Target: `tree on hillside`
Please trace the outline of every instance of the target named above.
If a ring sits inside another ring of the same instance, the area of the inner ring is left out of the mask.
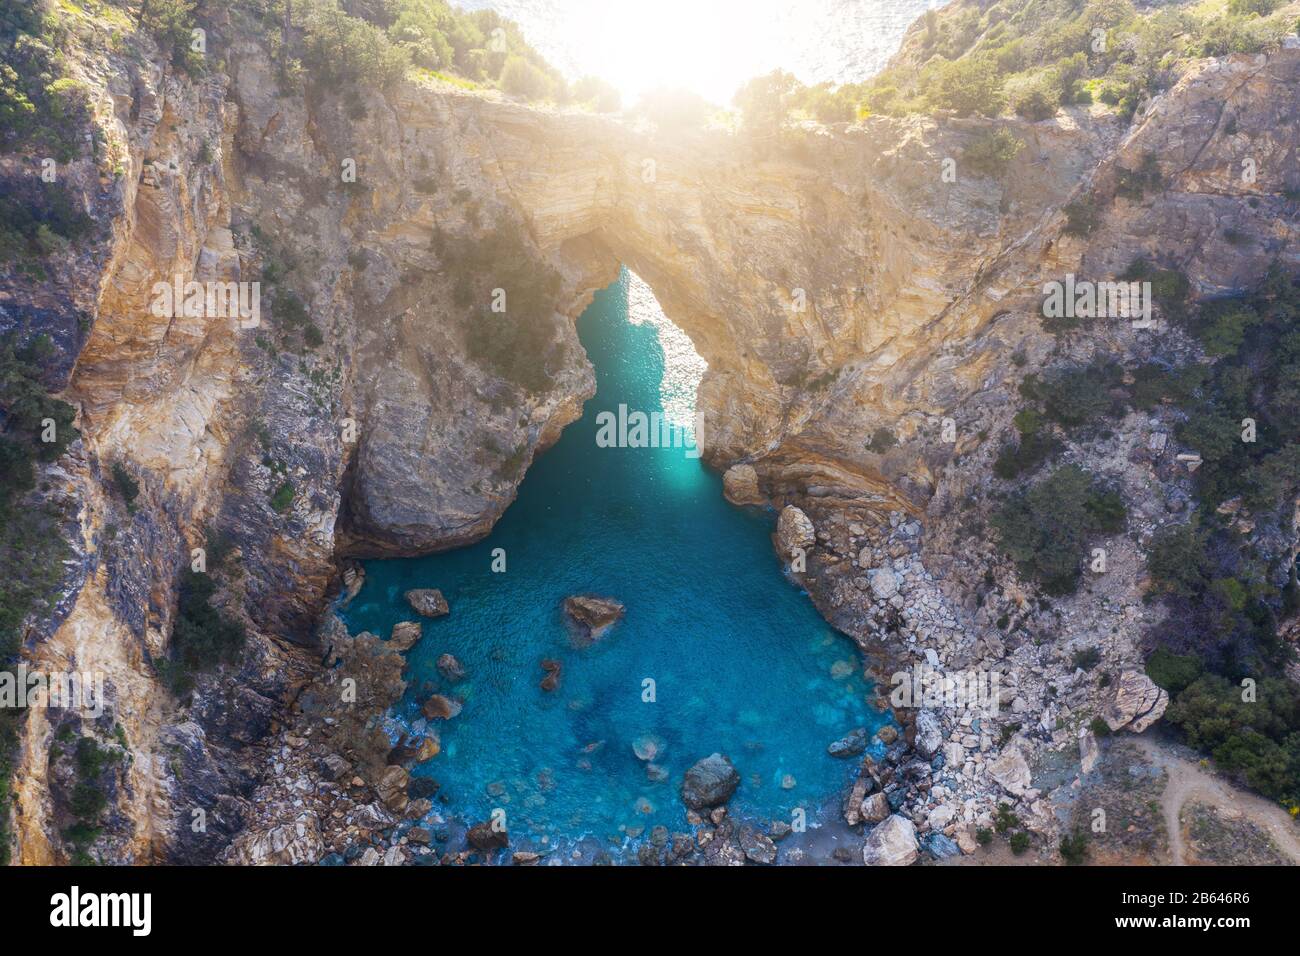
[[[801,88],[801,84],[793,75],[779,69],[749,81],[734,96],[733,103],[741,112],[745,128],[751,135],[765,139],[778,139],[796,94]]]

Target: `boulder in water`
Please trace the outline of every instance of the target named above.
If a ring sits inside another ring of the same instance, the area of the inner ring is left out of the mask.
[[[448,681],[453,683],[464,679],[466,673],[463,666],[456,657],[449,653],[444,653],[437,658],[436,667],[440,674]]]
[[[845,758],[861,754],[865,751],[867,744],[867,736],[865,728],[856,728],[843,737],[831,743],[826,750],[831,757]]]
[[[449,613],[449,606],[441,591],[437,589],[413,589],[405,592],[405,598],[414,610],[423,616],[433,618],[443,616]]]
[[[696,762],[686,773],[681,790],[682,802],[690,809],[698,811],[724,804],[732,797],[740,782],[740,777],[728,758],[717,752]]]
[[[597,640],[624,615],[625,606],[617,600],[590,595],[578,595],[564,599],[564,612],[582,637],[589,641]]]
[[[544,659],[540,662],[545,675],[540,683],[541,689],[548,692],[554,692],[558,687],[562,669],[562,665],[560,661],[553,659]]]
[[[632,747],[637,758],[643,761],[652,761],[664,750],[664,744],[662,740],[653,734],[645,733],[634,740]]]
[[[462,709],[462,705],[459,701],[441,694],[434,694],[422,704],[422,712],[426,718],[431,720],[440,719],[449,719],[458,715]]]
[[[508,832],[504,829],[497,829],[492,823],[484,822],[473,825],[467,832],[467,840],[470,845],[481,852],[490,852],[508,847]]]
[[[420,640],[422,632],[421,625],[417,622],[403,621],[394,625],[389,640],[389,646],[400,652],[405,652],[409,650]]]

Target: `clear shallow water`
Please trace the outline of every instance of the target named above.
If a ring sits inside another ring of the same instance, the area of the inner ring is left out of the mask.
[[[870,708],[856,648],[821,619],[806,596],[784,578],[769,541],[775,516],[734,508],[723,499],[720,478],[680,448],[600,448],[595,415],[623,404],[649,413],[665,406],[687,421],[702,364],[681,332],[669,324],[641,281],[627,274],[599,295],[578,321],[579,336],[596,370],[598,393],[553,449],[536,459],[510,508],[487,539],[469,548],[425,558],[369,561],[365,585],[344,616],[350,628],[387,635],[398,620],[418,620],[401,595],[412,587],[440,587],[452,607],[449,617],[424,622],[424,639],[409,653],[409,692],[394,718],[408,728],[421,720],[418,703],[435,690],[465,699],[462,714],[437,722],[443,752],[416,770],[440,781],[448,815],[474,823],[503,808],[514,842],[527,833],[536,845],[569,846],[587,835],[617,844],[657,824],[686,829],[679,791],[684,772],[696,760],[717,750],[731,757],[743,780],[731,807],[744,817],[787,820],[801,806],[810,819],[850,781],[855,761],[829,758],[825,745],[855,727],[878,728],[887,718]],[[626,617],[592,647],[575,647],[562,616],[561,600],[579,592],[613,596],[627,605]],[[653,781],[632,745],[648,735],[657,742],[665,779]],[[453,686],[441,679],[434,662],[447,651],[459,658],[469,677]],[[563,662],[558,691],[540,690],[543,657]],[[506,549],[507,572],[492,573],[492,551]],[[655,702],[643,702],[644,680],[654,680]]]

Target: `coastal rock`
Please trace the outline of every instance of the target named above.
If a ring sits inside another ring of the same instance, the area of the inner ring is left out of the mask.
[[[449,605],[442,593],[439,589],[413,589],[405,592],[404,597],[413,609],[423,616],[433,618],[443,616],[449,613]]]
[[[758,864],[771,864],[775,862],[777,857],[777,849],[775,844],[769,837],[750,826],[745,826],[740,829],[737,839],[747,859]]]
[[[957,842],[941,833],[935,831],[926,837],[924,844],[925,850],[938,859],[943,859],[962,855],[962,851]]]
[[[805,553],[814,546],[816,539],[815,528],[810,518],[798,507],[790,505],[783,509],[778,519],[776,533],[778,551],[783,559],[789,561],[796,554],[801,551]]]
[[[541,660],[541,666],[545,674],[539,685],[543,691],[553,692],[558,688],[562,671],[562,665],[560,661],[550,658]]]
[[[899,583],[895,574],[889,567],[874,568],[868,572],[867,577],[872,594],[879,601],[887,601],[898,593]]]
[[[422,712],[426,718],[432,720],[453,718],[461,712],[462,706],[460,701],[441,694],[434,694],[427,699],[422,706]]]
[[[376,785],[376,791],[384,806],[395,813],[402,813],[410,799],[405,791],[410,778],[408,773],[401,765],[391,765],[386,768]]]
[[[405,652],[409,650],[420,640],[422,633],[422,626],[417,622],[404,621],[395,624],[390,635],[389,644],[391,648],[400,652]]]
[[[1112,732],[1126,729],[1139,734],[1160,719],[1168,705],[1168,694],[1143,673],[1136,670],[1126,670],[1120,676],[1101,714]]]
[[[740,777],[728,758],[718,753],[714,753],[698,761],[686,772],[681,791],[681,798],[688,808],[698,811],[726,803],[734,793],[740,782]]]
[[[455,683],[465,678],[466,674],[463,666],[456,657],[449,653],[444,653],[437,658],[436,667],[443,678],[450,682]]]
[[[919,847],[914,826],[910,821],[896,813],[874,827],[867,836],[863,849],[863,864],[874,866],[908,866],[918,858]]]
[[[579,595],[566,598],[564,602],[564,610],[567,616],[579,633],[588,641],[597,640],[625,614],[625,606],[617,600],[590,595]]]
[[[325,854],[325,847],[321,838],[319,822],[315,814],[306,812],[293,822],[274,827],[261,833],[241,836],[232,849],[229,862],[239,865],[291,865],[314,864]]]
[[[862,821],[868,823],[878,823],[889,817],[891,810],[887,799],[883,792],[877,792],[869,796],[862,801],[860,815]]]
[[[840,758],[845,758],[859,755],[865,751],[867,744],[867,734],[865,728],[856,728],[846,735],[828,745],[827,751],[830,756]]]
[[[468,831],[466,837],[467,841],[473,848],[483,852],[489,852],[506,848],[509,842],[508,831],[503,828],[498,828],[489,822],[481,822],[471,827]]]
[[[763,505],[766,501],[759,489],[757,472],[752,465],[742,463],[732,466],[725,471],[723,478],[723,488],[726,499],[734,505]]]
[[[916,714],[915,725],[916,730],[915,739],[915,747],[924,757],[931,758],[938,752],[944,741],[945,736],[941,722],[937,714],[930,710],[921,710]]]

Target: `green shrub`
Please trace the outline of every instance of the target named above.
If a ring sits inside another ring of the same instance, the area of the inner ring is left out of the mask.
[[[1156,684],[1175,696],[1197,679],[1203,671],[1203,664],[1199,658],[1191,654],[1184,655],[1176,654],[1164,647],[1157,647],[1146,659],[1145,670],[1148,677]]]
[[[1088,850],[1088,839],[1084,831],[1077,831],[1068,835],[1062,835],[1059,845],[1060,853],[1067,865],[1080,865],[1085,861]]]
[[[159,673],[175,695],[181,696],[193,688],[196,675],[224,663],[233,663],[247,640],[244,626],[211,605],[216,586],[210,574],[194,572],[185,567],[178,584],[178,604],[174,621],[169,658],[156,662]]]
[[[363,19],[350,16],[333,0],[308,0],[298,22],[302,31],[302,65],[321,89],[352,88],[382,88],[392,85],[404,76],[410,64],[410,52],[390,43],[384,31]]]
[[[882,426],[877,428],[866,444],[867,449],[877,454],[882,454],[898,444],[897,440],[892,430],[886,427]]]
[[[1089,723],[1089,728],[1095,737],[1102,738],[1109,736],[1111,732],[1109,725],[1103,717],[1094,716]]]
[[[963,155],[963,160],[967,168],[979,175],[1000,178],[1005,175],[1012,160],[1024,147],[1024,142],[1005,128],[1000,128],[979,135],[966,149]]]
[[[1265,795],[1288,806],[1300,803],[1300,691],[1284,677],[1260,677],[1257,682],[1257,700],[1243,700],[1243,689],[1224,677],[1205,673],[1174,698],[1165,718],[1184,731],[1190,745],[1211,755],[1219,769]]]
[[[530,62],[519,56],[511,56],[506,60],[499,78],[499,85],[502,91],[510,95],[522,97],[528,100],[543,100],[552,96],[554,89],[553,83],[546,73]]]
[[[467,318],[466,343],[470,356],[497,374],[533,392],[546,391],[554,383],[547,367],[556,346],[555,327],[551,319],[560,290],[561,276],[539,259],[525,240],[521,226],[503,219],[481,237],[473,237],[446,251],[443,259],[454,276],[453,301],[465,308],[478,301],[480,307]],[[506,312],[491,312],[492,289],[504,289]]]
[[[1051,77],[1045,74],[1033,79],[1027,79],[1009,87],[1008,104],[1015,114],[1027,120],[1037,122],[1055,117],[1060,99]]]
[[[1100,209],[1094,196],[1089,194],[1067,203],[1063,208],[1066,218],[1066,222],[1062,230],[1064,234],[1079,237],[1088,236],[1100,222]]]
[[[133,509],[134,502],[139,495],[140,487],[138,483],[121,461],[114,461],[111,467],[111,471],[114,487],[127,506],[128,510]]]
[[[1127,513],[1118,494],[1096,485],[1090,475],[1077,466],[1067,465],[1010,498],[993,517],[992,522],[1004,551],[1014,560],[1021,573],[1037,581],[1047,593],[1055,595],[1071,593],[1076,589],[1088,539],[1096,535],[1114,533],[1122,529]]]
[[[1147,192],[1158,192],[1163,186],[1164,182],[1157,158],[1153,152],[1145,152],[1136,170],[1131,170],[1120,167],[1117,172],[1116,194],[1125,198],[1136,201],[1142,199]]]
[[[1072,668],[1088,671],[1092,670],[1101,660],[1101,651],[1096,647],[1088,647],[1076,651],[1073,655],[1071,661]]]
[[[285,513],[292,503],[295,493],[295,488],[291,481],[285,480],[276,488],[271,497],[270,502],[271,507],[278,513]]]
[[[928,101],[936,108],[952,110],[959,116],[978,114],[996,117],[1003,105],[1002,80],[995,64],[987,58],[970,58],[941,64],[936,71],[928,93]]]
[[[1019,856],[1026,852],[1030,847],[1031,843],[1031,839],[1028,833],[1022,830],[1010,833],[1009,840],[1009,845],[1013,854]]]

